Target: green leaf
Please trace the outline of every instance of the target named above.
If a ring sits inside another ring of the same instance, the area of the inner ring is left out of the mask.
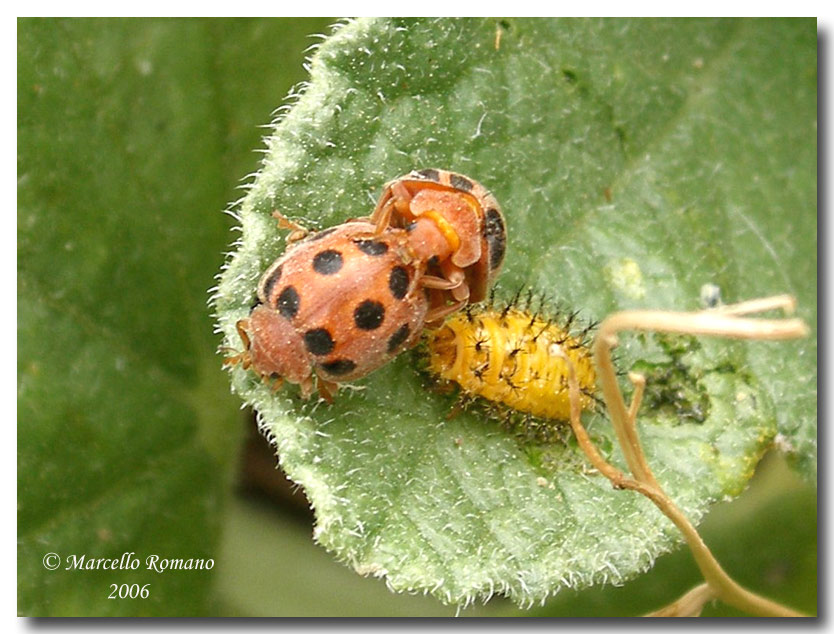
[[[210,598],[214,570],[156,572],[146,568],[146,557],[218,559],[220,516],[236,462],[240,420],[214,352],[218,344],[205,301],[229,237],[230,220],[220,212],[235,194],[236,180],[258,163],[251,150],[260,137],[256,127],[300,75],[307,32],[323,29],[327,22],[166,20],[19,20],[18,29],[18,612],[30,616],[206,615],[213,610]],[[130,552],[142,562],[137,570],[64,570],[71,557],[118,558]],[[112,584],[150,584],[148,599],[108,599]],[[47,570],[41,562],[50,551],[63,558],[60,570]]]
[[[320,47],[313,59],[310,84],[272,134],[264,164],[240,208],[243,238],[223,275],[215,306],[228,346],[241,347],[233,324],[248,314],[258,277],[284,249],[271,210],[318,228],[369,213],[383,183],[414,168],[439,167],[466,173],[492,189],[505,210],[510,238],[502,286],[510,292],[522,284],[546,291],[591,319],[628,307],[698,310],[704,285],[717,287],[725,303],[789,291],[799,298],[800,314],[815,328],[816,34],[814,20],[383,20],[350,21]],[[405,354],[386,369],[358,382],[362,390],[342,390],[334,406],[302,402],[291,389],[274,394],[251,373],[238,368],[232,374],[234,389],[258,410],[290,477],[304,487],[317,512],[316,539],[362,574],[382,575],[394,590],[427,591],[446,602],[464,604],[500,591],[522,605],[541,600],[561,587],[621,582],[645,569],[680,539],[669,522],[644,497],[611,489],[606,479],[588,472],[572,444],[533,445],[516,440],[493,421],[469,412],[449,420],[451,399],[428,390],[413,355]],[[623,337],[619,367],[649,370],[650,386],[640,420],[646,453],[666,491],[697,521],[713,501],[740,493],[776,434],[808,477],[815,475],[815,336],[788,345],[647,337]],[[604,415],[587,417],[594,437],[612,460],[621,462]],[[669,411],[691,410],[696,397],[700,417],[670,416]],[[667,396],[682,381],[683,396]]]

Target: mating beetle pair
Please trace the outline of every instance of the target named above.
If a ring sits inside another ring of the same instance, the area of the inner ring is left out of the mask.
[[[308,399],[316,389],[329,401],[340,383],[365,376],[417,342],[425,326],[436,324],[468,303],[484,299],[503,262],[506,246],[506,227],[498,202],[482,185],[460,174],[433,168],[412,172],[386,184],[372,216],[352,220],[309,236],[305,230],[276,213],[281,227],[293,229],[286,252],[265,271],[257,287],[258,303],[247,318],[236,322],[245,350],[225,362],[251,367],[263,378],[300,384],[302,396]]]

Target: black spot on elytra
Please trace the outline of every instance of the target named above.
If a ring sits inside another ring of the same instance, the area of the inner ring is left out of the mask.
[[[262,295],[268,302],[271,297],[273,289],[280,279],[282,272],[282,266],[278,266],[264,282],[262,290]]]
[[[277,301],[277,310],[282,316],[288,319],[294,318],[299,309],[300,300],[297,290],[292,286],[287,286],[279,295]]]
[[[334,232],[338,227],[330,227],[330,228],[323,230],[308,237],[306,241],[309,242],[319,240]]]
[[[343,265],[343,259],[341,253],[335,250],[330,249],[322,251],[315,255],[312,262],[313,268],[317,273],[324,275],[332,275],[340,271]]]
[[[319,328],[306,331],[304,335],[305,346],[310,353],[316,355],[326,355],[332,352],[335,344],[328,330],[324,328]]]
[[[366,239],[364,240],[356,240],[355,243],[360,250],[364,253],[371,256],[381,256],[388,252],[388,245],[385,243],[377,240]]]
[[[390,338],[388,342],[387,351],[390,354],[396,351],[402,343],[406,341],[410,333],[410,329],[408,324],[403,324]]]
[[[418,175],[424,178],[435,182],[439,182],[440,178],[440,172],[436,169],[423,169],[416,172]]]
[[[490,248],[490,270],[495,270],[500,267],[503,261],[506,249],[506,230],[503,218],[500,212],[497,209],[491,208],[486,212],[484,230],[484,236]]]
[[[354,312],[354,321],[357,327],[362,330],[373,330],[377,328],[381,325],[384,318],[385,310],[383,305],[379,302],[372,300],[365,300],[357,306]]]
[[[459,190],[470,192],[474,186],[471,180],[463,176],[456,174],[450,174],[450,182],[453,187]]]
[[[409,274],[407,269],[402,266],[396,266],[391,271],[389,278],[389,288],[393,296],[399,300],[403,299],[406,295],[409,285]]]
[[[356,368],[356,364],[352,361],[348,359],[339,359],[321,364],[321,367],[328,373],[335,376],[341,376],[347,374]]]

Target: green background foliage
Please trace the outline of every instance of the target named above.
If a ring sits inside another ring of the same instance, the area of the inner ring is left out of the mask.
[[[18,391],[18,612],[31,615],[330,614],[448,614],[452,611],[427,598],[389,595],[379,581],[358,578],[309,541],[309,527],[230,499],[242,425],[217,357],[205,297],[229,240],[230,219],[221,215],[241,177],[257,168],[258,129],[293,83],[305,77],[300,65],[309,32],[324,32],[327,20],[20,20],[18,36]],[[488,21],[360,22],[340,31],[314,64],[312,86],[272,143],[291,152],[274,154],[243,207],[261,228],[244,234],[249,279],[225,296],[226,327],[252,294],[252,276],[282,249],[268,211],[274,202],[287,214],[323,226],[366,212],[382,182],[417,165],[456,168],[488,184],[500,197],[512,226],[506,280],[545,288],[595,317],[622,306],[696,308],[700,285],[715,282],[729,301],[775,292],[795,292],[804,317],[815,326],[815,29],[813,21]],[[727,475],[692,493],[693,504],[739,490],[752,468],[751,459],[777,428],[796,451],[794,463],[807,478],[815,477],[815,336],[802,344],[727,347],[705,343],[694,357],[749,367],[762,385],[763,416],[737,438],[710,427],[739,457],[710,471]],[[764,500],[737,518],[729,508],[709,517],[711,535],[750,535],[731,570],[754,588],[814,610],[814,491],[783,476],[765,486]],[[392,436],[372,412],[395,396],[440,420],[450,402],[426,397],[406,355],[384,376],[368,377],[365,394],[346,396],[323,421],[345,411],[335,445],[314,445],[311,421],[286,416],[285,442],[310,457],[349,449],[358,420],[385,453],[409,456],[400,424]],[[635,613],[669,601],[698,579],[679,552],[621,591],[604,588],[550,601],[540,613]],[[46,571],[40,560],[49,551],[115,558],[124,552],[217,559],[214,571],[178,574]],[[150,601],[107,601],[110,583],[152,583]],[[484,432],[465,417],[436,432],[438,443],[459,431],[480,442]],[[617,284],[624,260],[640,253],[643,285]],[[519,448],[489,431],[490,442],[513,457]],[[515,613],[500,601],[481,609],[483,614]],[[354,466],[347,462],[330,462],[333,478]],[[258,391],[258,386],[238,373],[238,389]],[[747,580],[740,571],[751,557],[758,567]],[[774,541],[775,531],[804,537]],[[502,29],[501,49],[494,48],[495,28]],[[297,408],[295,402],[278,399],[280,409]],[[658,427],[660,436],[688,432]],[[391,469],[382,461],[363,467]]]

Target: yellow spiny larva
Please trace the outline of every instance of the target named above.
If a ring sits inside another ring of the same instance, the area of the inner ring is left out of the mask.
[[[450,316],[441,327],[426,333],[427,371],[434,376],[458,384],[465,395],[478,396],[516,411],[551,420],[568,421],[570,413],[566,356],[574,365],[581,392],[582,410],[591,409],[595,406],[596,376],[591,353],[584,340],[587,330],[577,335],[569,333],[570,322],[563,326],[552,320],[511,304],[503,309],[492,306],[471,306],[468,310]]]

